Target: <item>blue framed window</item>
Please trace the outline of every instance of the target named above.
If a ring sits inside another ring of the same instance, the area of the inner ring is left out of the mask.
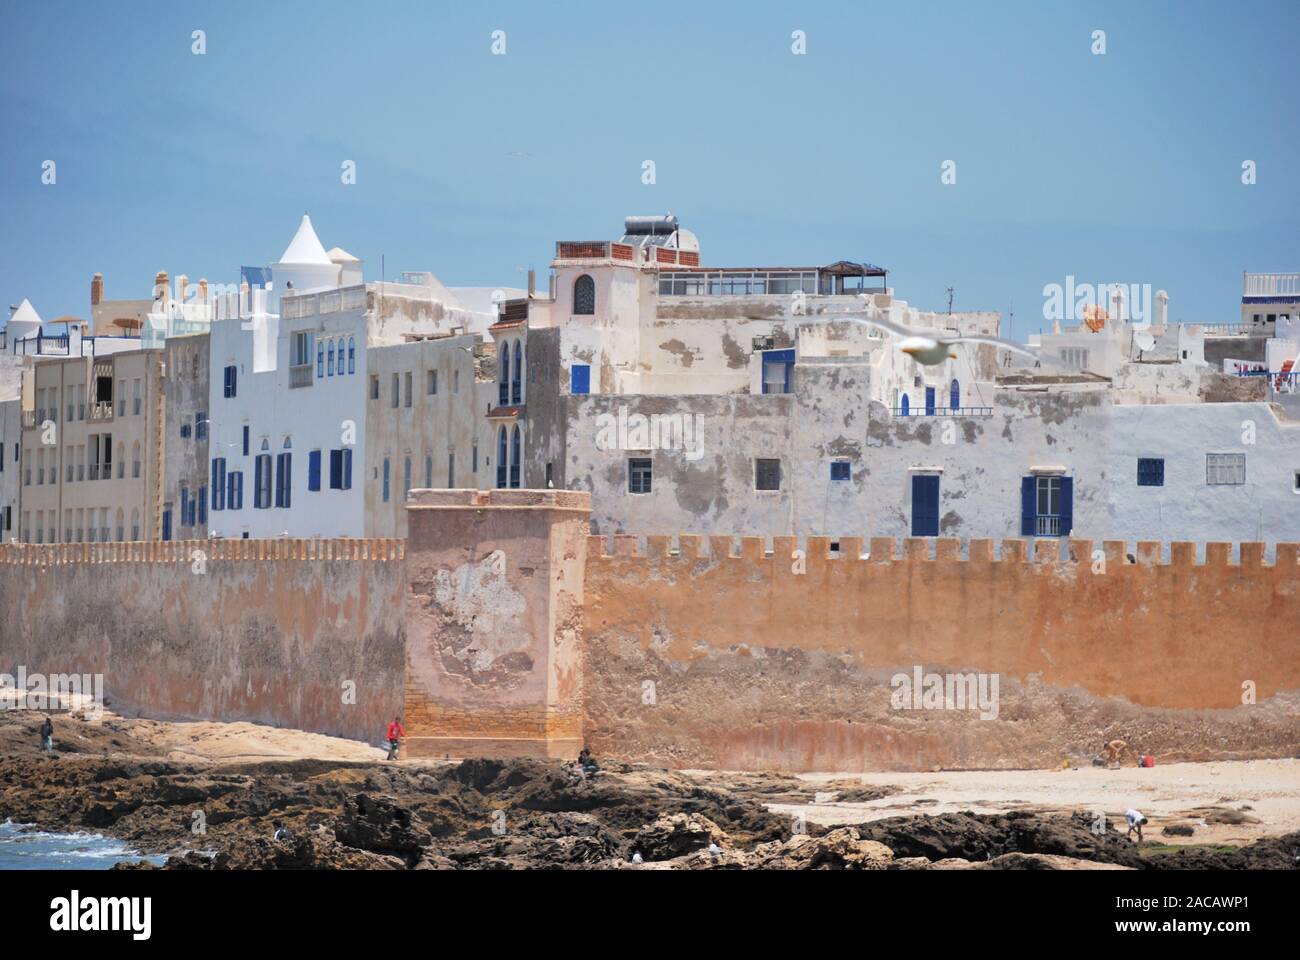
[[[520,341],[516,341],[514,348],[514,361],[511,392],[512,394],[511,403],[518,404],[522,402],[522,347]]]
[[[194,434],[196,440],[205,440],[207,437],[207,423],[208,423],[206,411],[196,412]]]
[[[271,505],[272,477],[272,461],[269,453],[258,454],[255,460],[255,492],[254,509],[268,509]]]
[[[1137,486],[1164,486],[1164,472],[1165,462],[1163,458],[1139,458],[1137,462]]]
[[[390,460],[386,457],[383,462],[382,496],[383,502],[388,502],[390,498]]]
[[[313,450],[309,452],[308,487],[309,491],[318,492],[321,488],[321,450]]]
[[[925,412],[927,416],[934,416],[936,412],[936,391],[934,387],[925,387]]]
[[[832,461],[830,465],[830,479],[835,482],[844,482],[850,480],[850,465],[849,461]]]
[[[351,474],[352,452],[350,448],[330,450],[330,469],[329,488],[342,490],[351,489]]]
[[[276,489],[275,506],[279,508],[291,508],[291,480],[292,476],[291,461],[292,453],[284,452],[277,455]]]
[[[506,488],[508,481],[508,453],[506,428],[502,425],[498,431],[497,454],[498,462],[496,470],[497,474],[496,488]]]
[[[355,338],[349,338],[348,345],[348,374],[355,374]]]
[[[1072,530],[1072,505],[1073,501],[1072,478],[1055,474],[1041,474],[1022,477],[1021,496],[1021,534],[1027,537],[1068,537]]]
[[[328,342],[327,355],[327,376],[333,376],[335,372],[335,345],[333,339]]]
[[[762,352],[762,393],[766,394],[791,392],[791,380],[795,357],[795,352],[792,348],[785,350],[774,350]]]
[[[323,378],[325,374],[324,345],[324,341],[317,341],[317,366],[316,375],[318,379]]]
[[[207,484],[200,484],[196,500],[198,514],[197,523],[202,526],[206,527],[208,513],[207,488]]]
[[[510,483],[510,488],[519,488],[521,475],[521,434],[520,429],[517,424],[513,429],[511,444]]]
[[[510,402],[510,398],[511,356],[511,349],[509,343],[503,344],[498,393],[498,403],[504,406]]]
[[[951,382],[950,389],[950,408],[955,410],[960,408],[960,385],[958,379],[954,378]]]
[[[226,505],[229,510],[242,510],[242,471],[231,471],[227,474],[226,483]]]
[[[574,364],[570,366],[571,379],[570,394],[590,394],[590,366],[583,364]]]
[[[237,396],[237,367],[234,365],[227,365],[224,369],[223,397],[227,398],[233,398]]]
[[[242,456],[249,456],[250,442],[250,429],[248,425],[244,425],[242,429]]]
[[[213,458],[211,465],[212,510],[217,511],[223,510],[225,505],[227,483],[226,478],[226,458]]]

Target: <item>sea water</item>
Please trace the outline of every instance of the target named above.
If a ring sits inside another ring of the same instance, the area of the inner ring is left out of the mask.
[[[19,823],[0,823],[0,870],[62,870],[66,869],[107,870],[119,862],[146,859],[160,865],[166,860],[165,856],[156,855],[146,857],[132,850],[123,841],[97,834],[83,833],[53,833],[28,829]]]

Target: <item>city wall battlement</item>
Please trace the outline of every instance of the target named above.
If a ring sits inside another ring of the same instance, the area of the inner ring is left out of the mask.
[[[1287,570],[1300,562],[1300,543],[1277,543],[1273,559],[1268,558],[1268,543],[1186,542],[1105,540],[1100,542],[1085,538],[1051,539],[1011,538],[995,541],[990,539],[861,537],[743,537],[690,534],[647,536],[616,534],[588,536],[588,558],[594,560],[629,558],[694,560],[705,559],[760,561],[779,559],[831,560],[888,563],[912,561],[990,563],[1104,563],[1119,566],[1239,566],[1249,569],[1275,565]]]
[[[1300,546],[1277,544],[1270,562],[1263,544],[1121,542],[824,537],[590,536],[588,494],[555,490],[411,491],[408,540],[242,540],[0,547],[0,600],[14,614],[0,632],[0,671],[103,672],[112,707],[154,716],[259,721],[376,741],[392,714],[405,713],[408,756],[573,756],[585,741],[598,755],[683,767],[841,771],[1058,765],[1063,758],[1086,763],[1104,741],[1119,736],[1161,760],[1295,756],[1300,747]],[[936,709],[899,691],[900,680],[956,674],[982,682],[997,702]]]

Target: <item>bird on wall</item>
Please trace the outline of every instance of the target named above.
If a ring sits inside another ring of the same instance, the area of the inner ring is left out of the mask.
[[[969,343],[989,345],[1023,355],[1033,360],[1036,366],[1040,365],[1041,356],[1029,347],[996,337],[976,335],[946,336],[937,331],[902,326],[885,320],[856,316],[841,317],[837,315],[835,319],[846,319],[882,329],[900,338],[899,349],[924,366],[939,365],[958,356],[953,347],[959,343]]]

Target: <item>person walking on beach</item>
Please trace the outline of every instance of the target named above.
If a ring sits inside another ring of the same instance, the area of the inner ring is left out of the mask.
[[[40,733],[42,748],[43,752],[52,752],[52,740],[54,730],[51,717],[47,714],[40,729]]]
[[[386,760],[397,760],[397,755],[401,740],[405,735],[404,727],[401,723],[401,719],[398,715],[388,724],[387,731],[387,737],[390,747]]]

